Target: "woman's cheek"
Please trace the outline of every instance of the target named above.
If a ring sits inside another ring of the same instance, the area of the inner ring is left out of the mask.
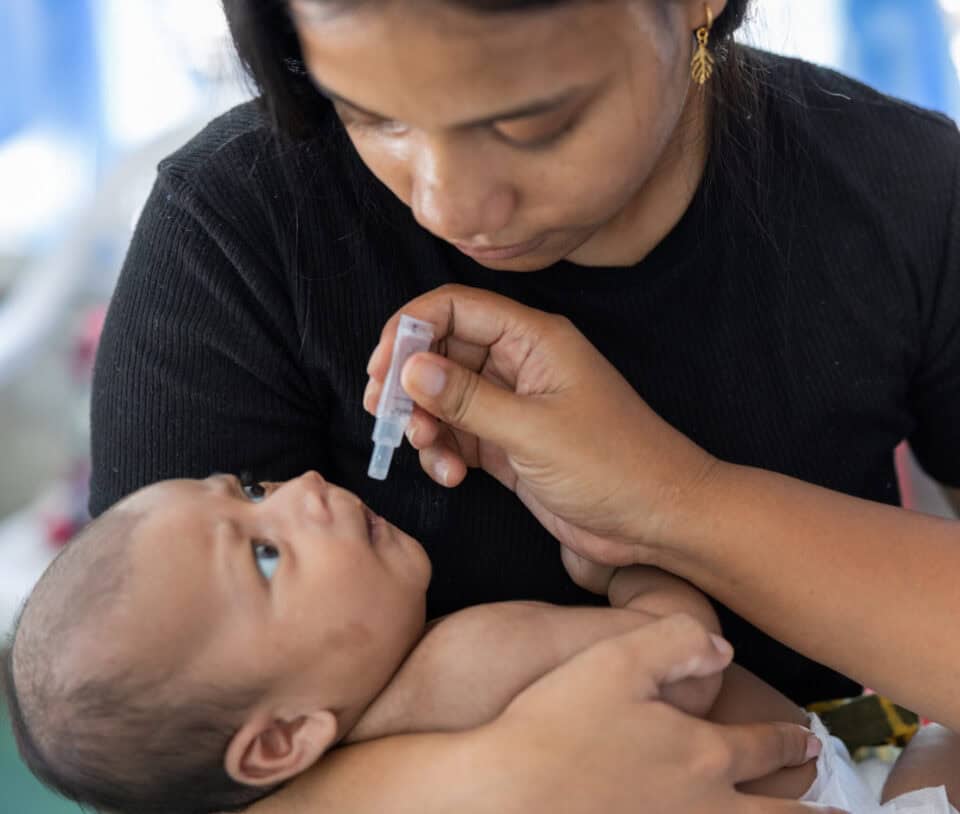
[[[378,134],[353,133],[348,128],[348,134],[358,154],[368,169],[404,203],[409,206],[412,200],[411,149],[406,139],[397,137],[386,138]]]

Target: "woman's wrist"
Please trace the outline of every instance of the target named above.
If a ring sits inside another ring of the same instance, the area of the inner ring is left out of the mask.
[[[644,512],[641,503],[641,514],[632,513],[627,530],[628,539],[636,546],[638,563],[652,565],[686,578],[686,570],[711,553],[700,549],[704,531],[715,505],[722,502],[723,485],[728,477],[730,466],[684,438],[670,453],[671,469],[663,479],[651,513]]]

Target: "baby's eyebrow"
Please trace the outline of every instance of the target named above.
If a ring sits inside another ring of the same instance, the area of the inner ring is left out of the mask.
[[[222,494],[227,495],[236,493],[239,489],[239,478],[231,474],[218,472],[213,474],[208,478],[204,482],[209,488]]]

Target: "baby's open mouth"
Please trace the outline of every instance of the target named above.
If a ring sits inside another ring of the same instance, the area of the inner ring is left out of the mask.
[[[365,505],[363,508],[367,527],[368,537],[368,542],[373,546],[382,528],[383,524],[382,518],[375,514]]]

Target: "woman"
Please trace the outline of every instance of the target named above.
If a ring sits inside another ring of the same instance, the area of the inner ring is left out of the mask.
[[[443,283],[467,283],[570,318],[656,412],[702,448],[724,460],[774,470],[863,498],[897,502],[891,449],[908,436],[927,470],[947,485],[960,485],[960,354],[953,218],[957,133],[947,121],[889,100],[831,72],[734,47],[731,37],[747,9],[744,0],[433,1],[420,4],[310,0],[271,3],[231,0],[225,4],[239,52],[262,88],[266,117],[251,105],[230,112],[162,165],[113,300],[99,355],[93,409],[93,513],[150,480],[244,469],[274,480],[316,467],[424,541],[435,567],[429,611],[436,616],[476,602],[521,597],[564,603],[592,601],[568,579],[551,536],[494,480],[476,475],[451,493],[424,479],[410,450],[402,450],[383,486],[365,478],[371,423],[360,411],[366,359],[386,318],[409,300]],[[359,758],[347,753],[284,801],[287,811],[321,798],[351,810],[377,809],[430,783],[424,767],[445,767],[439,778],[456,777],[428,739],[418,745],[376,744]],[[770,609],[742,605],[747,621],[723,609],[723,624],[741,662],[800,702],[853,694],[859,685],[768,638]],[[428,443],[422,462],[440,484],[453,485],[463,474],[459,457]],[[733,775],[700,787],[719,811],[732,802]],[[541,809],[571,799],[551,784],[534,783]],[[849,664],[778,628],[784,639],[834,666]],[[546,739],[557,748],[555,770],[577,753],[575,740]],[[665,772],[654,770],[636,780],[623,768],[633,798]],[[592,748],[615,764],[622,744],[608,745],[598,730]],[[783,576],[773,556],[759,573],[774,587]],[[512,778],[556,776],[546,762]],[[478,806],[487,799],[468,783],[462,788]],[[811,563],[826,571],[833,555],[823,551]],[[582,453],[581,440],[571,432],[565,443]],[[820,619],[796,606],[797,621]],[[497,754],[517,755],[495,738]],[[461,544],[439,546],[456,531]],[[594,717],[616,719],[610,705]]]

